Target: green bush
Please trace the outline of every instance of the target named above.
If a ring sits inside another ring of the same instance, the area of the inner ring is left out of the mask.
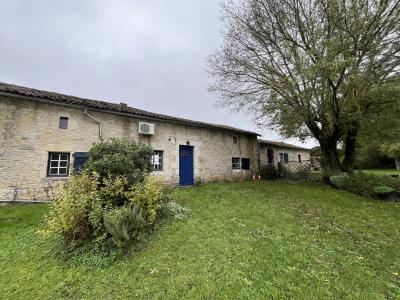
[[[163,187],[162,182],[160,178],[150,176],[146,176],[142,184],[138,184],[130,188],[126,195],[130,202],[130,203],[141,206],[145,210],[146,214],[146,219],[150,224],[154,223],[157,215],[157,210],[163,203],[166,199],[163,193]]]
[[[121,176],[104,178],[101,185],[98,173],[89,174],[85,172],[80,175],[72,175],[69,182],[65,187],[63,193],[51,203],[49,212],[46,216],[47,227],[39,232],[43,234],[57,233],[63,236],[65,244],[68,248],[73,248],[82,244],[86,241],[92,241],[98,244],[106,243],[111,240],[118,247],[126,247],[129,243],[141,241],[141,237],[154,226],[160,216],[156,213],[162,206],[167,204],[167,198],[163,192],[163,185],[160,179],[146,175],[142,183],[138,183],[127,190],[125,189],[127,179]]]
[[[352,193],[367,197],[382,199],[400,200],[400,180],[396,178],[392,178],[388,176],[380,176],[371,174],[367,174],[362,172],[356,172],[351,175],[340,175],[331,177],[331,183],[335,188],[346,190]]]
[[[347,186],[349,181],[349,177],[346,173],[346,175],[339,175],[331,176],[330,179],[330,184],[339,189],[345,189]]]
[[[261,167],[260,174],[263,179],[270,180],[278,179],[279,178],[278,174],[278,170],[277,169],[274,165],[270,164],[266,166]]]
[[[89,175],[85,173],[79,176],[71,176],[71,177],[62,194],[51,202],[49,211],[45,218],[47,226],[41,233],[44,234],[57,233],[63,235],[64,243],[68,246],[75,246],[85,240],[102,239],[104,233],[103,226],[103,212],[104,208],[98,192],[98,187],[99,183],[97,174]]]
[[[144,211],[139,205],[127,205],[122,207],[111,210],[105,213],[104,218],[104,222],[106,231],[111,237],[115,245],[119,248],[126,248],[131,241],[138,242],[143,240],[145,231],[147,224]]]
[[[113,138],[94,145],[89,151],[89,157],[84,167],[89,173],[96,172],[100,175],[100,181],[102,182],[104,178],[121,176],[125,177],[127,181],[127,185],[132,185],[143,181],[145,176],[150,170],[150,162],[152,151],[150,146],[143,144],[138,144],[127,138]]]
[[[374,195],[379,198],[384,199],[390,199],[395,197],[397,192],[394,188],[386,186],[378,186],[374,188]]]
[[[167,203],[167,198],[163,192],[163,184],[161,179],[149,176],[149,165],[151,150],[148,146],[136,144],[126,139],[113,139],[97,144],[89,152],[89,158],[82,173],[71,176],[69,182],[60,196],[52,202],[49,212],[46,217],[47,227],[40,232],[44,234],[57,233],[64,237],[65,245],[72,248],[86,241],[93,241],[99,244],[107,244],[111,241],[119,248],[125,247],[132,242],[139,242],[142,238],[155,224],[162,215],[157,214],[161,207]]]

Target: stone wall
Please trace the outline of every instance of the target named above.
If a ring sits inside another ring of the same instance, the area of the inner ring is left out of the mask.
[[[67,178],[47,177],[48,152],[68,152],[71,156],[70,166],[73,164],[73,152],[87,152],[93,144],[99,141],[99,131],[98,124],[87,116],[82,109],[57,105],[2,97],[0,103],[0,200],[47,200],[60,191],[60,187],[66,182]],[[163,171],[152,172],[156,176],[162,176],[166,184],[177,185],[179,181],[179,145],[186,145],[188,141],[194,148],[194,174],[196,182],[205,182],[221,180],[238,180],[248,178],[258,171],[258,149],[256,136],[240,135],[226,131],[143,119],[95,111],[88,111],[91,115],[101,122],[104,140],[111,137],[129,137],[135,141],[151,145],[154,150],[160,150],[164,151]],[[238,170],[232,170],[232,157],[250,157],[251,167],[250,171]],[[138,121],[145,121],[155,124],[155,135],[151,136],[138,135]],[[68,117],[68,129],[59,129],[59,116]],[[237,143],[233,142],[233,136],[237,137]]]
[[[298,162],[298,156],[300,153],[301,157],[301,161],[309,161],[310,159],[310,152],[306,150],[296,149],[289,148],[277,147],[273,145],[268,145],[262,144],[260,147],[260,165],[263,166],[267,165],[268,161],[267,158],[267,150],[272,148],[273,152],[273,162],[276,166],[277,165],[279,161],[279,153],[288,153],[289,161],[290,162]]]

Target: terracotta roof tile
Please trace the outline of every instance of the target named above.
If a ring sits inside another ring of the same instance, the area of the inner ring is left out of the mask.
[[[224,125],[202,122],[155,113],[131,107],[123,103],[115,103],[89,99],[41,90],[4,83],[0,83],[0,92],[17,96],[22,96],[32,98],[33,101],[42,100],[53,102],[55,104],[67,104],[84,108],[116,113],[122,113],[138,117],[142,117],[166,121],[170,121],[199,127],[218,129],[250,135],[258,135],[257,133],[244,130]]]
[[[273,141],[268,140],[258,139],[259,143],[261,144],[274,146],[280,148],[285,148],[301,150],[310,151],[310,149],[306,148],[291,144],[281,142]]]

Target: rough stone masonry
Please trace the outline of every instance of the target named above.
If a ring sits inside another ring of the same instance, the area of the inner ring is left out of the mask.
[[[128,107],[126,104],[117,104],[75,97],[0,83],[0,200],[49,200],[59,192],[73,170],[75,153],[87,153],[91,146],[100,140],[115,137],[127,137],[137,142],[149,144],[157,153],[158,170],[153,171],[153,176],[161,176],[166,184],[178,185],[180,181],[179,156],[179,146],[184,145],[193,146],[193,175],[195,183],[226,180],[240,180],[248,178],[258,173],[258,151],[257,134],[227,126],[204,123],[147,112]],[[154,125],[154,135],[139,134],[139,122],[144,122]],[[65,157],[59,154],[68,154]]]

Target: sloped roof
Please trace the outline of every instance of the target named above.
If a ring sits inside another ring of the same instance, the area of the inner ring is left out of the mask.
[[[119,113],[133,116],[173,122],[200,127],[215,129],[219,129],[249,135],[259,135],[257,133],[219,124],[215,124],[198,121],[150,112],[143,110],[131,107],[123,103],[115,103],[90,99],[73,96],[52,92],[9,84],[0,82],[0,93],[16,96],[27,97],[26,100],[38,101],[43,100],[50,103],[68,105],[112,113]]]
[[[264,145],[268,145],[280,148],[286,148],[299,150],[310,151],[310,149],[306,148],[291,144],[281,142],[266,140],[262,139],[258,139],[259,143]]]

